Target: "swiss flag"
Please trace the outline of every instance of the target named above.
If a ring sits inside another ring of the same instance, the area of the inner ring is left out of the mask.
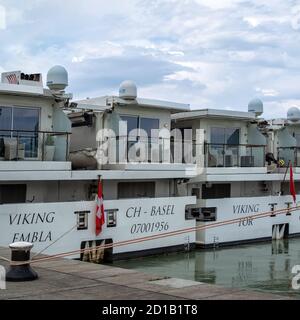
[[[104,207],[103,203],[103,199],[102,182],[100,178],[98,181],[98,192],[96,200],[96,228],[95,232],[97,237],[101,232],[102,230],[102,226],[105,222]]]
[[[290,194],[292,195],[294,203],[296,203],[296,195],[295,186],[294,182],[293,175],[292,163],[290,161]]]

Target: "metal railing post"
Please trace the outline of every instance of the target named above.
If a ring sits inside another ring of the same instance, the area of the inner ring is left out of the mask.
[[[42,134],[42,161],[44,161],[45,153],[45,142],[44,131]]]
[[[65,161],[69,160],[68,159],[69,151],[69,133],[67,133],[66,136],[66,148]]]
[[[19,151],[19,133],[17,130],[17,139],[16,154],[16,161],[18,161]]]

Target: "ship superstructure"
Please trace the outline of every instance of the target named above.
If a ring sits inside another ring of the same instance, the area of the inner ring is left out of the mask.
[[[193,248],[195,246],[214,246],[293,236],[300,233],[299,212],[289,193],[289,173],[286,166],[292,164],[297,191],[299,186],[300,144],[300,117],[296,109],[289,110],[287,119],[267,120],[260,117],[263,111],[262,101],[256,99],[250,102],[248,111],[205,109],[193,110],[186,104],[139,97],[137,88],[132,81],[126,81],[121,84],[118,95],[97,97],[76,101],[65,90],[68,84],[68,75],[64,67],[54,66],[47,74],[47,89],[43,88],[42,74],[25,74],[20,71],[3,73],[0,88],[0,245],[5,246],[17,241],[33,242],[35,253],[58,254],[71,252],[68,257],[92,261],[100,261],[104,259],[117,259]],[[96,198],[100,181],[103,191],[105,223],[100,234],[95,235]],[[234,219],[239,220],[234,223],[211,228],[212,224]],[[259,220],[250,217],[265,212],[275,212]],[[275,214],[282,209],[286,210],[285,214]]]
[[[187,168],[192,168],[193,164],[179,164],[160,161],[163,145],[167,145],[171,139],[141,135],[142,131],[150,133],[152,129],[171,128],[171,114],[189,109],[188,105],[162,101],[127,97],[121,91],[119,96],[106,97],[70,102],[71,96],[64,92],[67,81],[66,71],[60,67],[56,67],[48,72],[47,82],[50,89],[44,89],[39,75],[39,85],[19,81],[20,72],[15,73],[17,83],[1,83],[0,88],[1,114],[0,118],[1,132],[2,157],[0,163],[1,197],[0,213],[1,223],[1,233],[0,242],[2,246],[18,241],[26,241],[34,243],[34,251],[53,254],[78,250],[109,243],[118,243],[195,226],[195,220],[186,220],[186,206],[195,203],[195,196],[177,196],[177,184],[187,176]],[[182,249],[187,245],[192,247],[195,242],[195,232],[161,238],[110,248],[108,256],[121,257]],[[100,235],[95,236],[95,219],[97,186],[99,178],[102,182],[105,213],[105,224]],[[111,153],[112,146],[121,145],[126,136],[125,153],[118,153],[115,159],[104,162],[106,152]],[[129,159],[132,145],[142,144],[150,151],[148,156],[135,155],[133,159]],[[132,129],[137,132],[127,140],[127,130],[122,136],[116,131],[119,123],[127,124],[128,133]],[[92,259],[81,252],[70,256],[74,258]],[[95,257],[103,258],[104,250],[99,249]],[[116,136],[105,137],[105,131],[113,131]],[[152,161],[150,155],[152,150],[154,154]],[[108,144],[108,151],[102,148]]]
[[[287,119],[267,120],[259,117],[262,113],[263,106],[261,100],[255,99],[249,103],[249,112],[210,109],[200,110],[194,110],[173,115],[173,126],[182,130],[190,129],[195,133],[200,129],[203,133],[203,155],[204,161],[198,175],[188,180],[185,185],[185,192],[197,196],[197,204],[190,207],[189,215],[196,218],[198,227],[211,225],[217,222],[226,222],[237,218],[238,222],[224,225],[214,228],[201,228],[197,231],[196,242],[199,246],[213,246],[235,244],[252,241],[260,241],[298,235],[300,231],[299,216],[299,210],[289,212],[288,208],[294,208],[298,204],[293,202],[289,189],[289,164],[293,167],[296,190],[299,190],[298,145],[299,135],[299,117],[292,116],[289,110]],[[256,219],[250,218],[265,213],[270,213],[267,217]],[[281,210],[288,210],[283,214],[275,214]]]

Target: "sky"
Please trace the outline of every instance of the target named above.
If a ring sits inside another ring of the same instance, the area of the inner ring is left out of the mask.
[[[124,80],[129,79],[134,81],[138,88],[138,97],[160,99],[191,104],[191,109],[211,108],[247,111],[247,104],[254,97],[260,98],[264,104],[264,118],[285,117],[288,107],[300,106],[300,0],[154,0],[25,0],[0,0],[0,72],[19,70],[28,73],[42,72],[45,83],[47,71],[54,65],[59,64],[65,66],[69,73],[69,86],[67,91],[73,93],[75,99],[91,98],[103,95],[117,94],[119,85]]]

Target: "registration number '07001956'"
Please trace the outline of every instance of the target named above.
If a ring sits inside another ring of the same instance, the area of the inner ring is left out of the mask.
[[[165,222],[164,221],[160,222],[144,223],[134,224],[132,225],[130,230],[131,234],[143,233],[154,232],[159,232],[166,231],[169,229],[169,225],[168,222]]]

